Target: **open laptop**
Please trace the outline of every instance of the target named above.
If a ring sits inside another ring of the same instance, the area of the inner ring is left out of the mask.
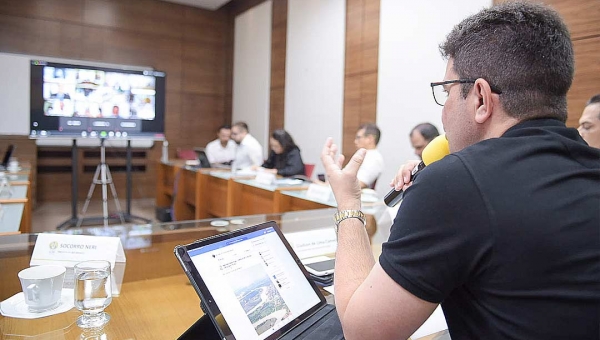
[[[340,322],[334,307],[327,304],[324,297],[314,283],[308,279],[309,275],[275,223],[272,221],[197,241],[191,244],[175,247],[175,254],[201,299],[202,308],[211,320],[221,339],[258,339],[263,340],[286,339],[344,339]]]
[[[229,169],[232,167],[229,165],[218,163],[210,163],[205,151],[205,148],[204,148],[203,148],[198,147],[193,149],[196,153],[196,157],[199,162],[199,167],[204,168],[216,168]]]
[[[2,160],[2,163],[0,163],[0,170],[6,170],[8,166],[9,161],[16,147],[12,144],[10,144],[7,149]]]

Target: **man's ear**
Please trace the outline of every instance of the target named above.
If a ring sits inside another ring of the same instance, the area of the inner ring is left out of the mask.
[[[475,118],[476,122],[480,124],[485,123],[492,115],[494,107],[494,104],[492,96],[492,91],[487,81],[479,77],[475,82],[472,90],[473,94],[476,98],[478,105],[476,109]]]

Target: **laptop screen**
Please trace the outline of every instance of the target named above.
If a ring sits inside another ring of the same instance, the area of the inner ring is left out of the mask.
[[[283,240],[273,221],[272,226],[230,237],[193,249],[187,249],[188,256],[211,296],[203,299],[215,303],[228,327],[221,330],[228,339],[274,339],[306,318],[325,303],[316,286],[308,281],[305,274]]]

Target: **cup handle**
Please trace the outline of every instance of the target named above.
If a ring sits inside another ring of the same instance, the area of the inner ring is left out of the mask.
[[[39,300],[39,288],[37,284],[30,284],[26,289],[27,300],[29,301],[36,302]]]

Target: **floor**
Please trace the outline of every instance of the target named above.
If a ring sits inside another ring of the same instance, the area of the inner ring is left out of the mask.
[[[56,230],[57,226],[70,219],[72,214],[70,202],[49,202],[47,203],[38,203],[37,207],[32,212],[32,233],[36,233]],[[132,199],[131,204],[131,214],[137,216],[156,221],[155,216],[155,201],[152,197],[147,199]],[[103,213],[102,200],[91,201],[84,217],[102,217]],[[117,212],[114,201],[109,199],[108,206],[109,215]],[[78,217],[81,217],[81,212],[84,202],[80,202],[78,206]],[[126,211],[126,205],[124,200],[119,201],[122,211]],[[98,225],[102,225],[101,219]]]

